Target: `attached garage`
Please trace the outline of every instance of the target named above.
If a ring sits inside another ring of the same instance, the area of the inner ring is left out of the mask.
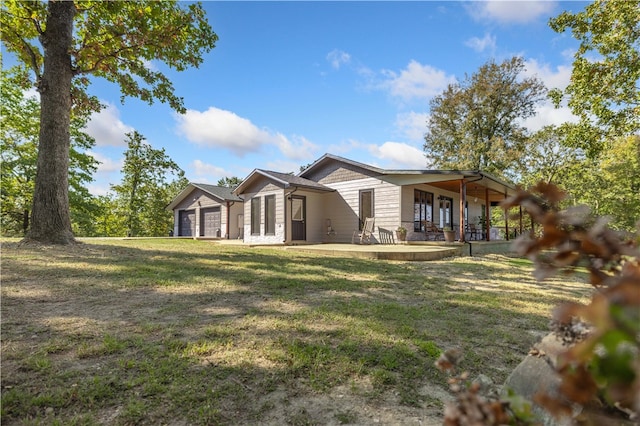
[[[185,210],[180,212],[179,217],[179,229],[178,236],[195,236],[196,216],[195,210]]]
[[[200,224],[200,236],[205,237],[214,237],[221,238],[221,210],[219,206],[217,207],[204,208],[200,210],[201,215]]]

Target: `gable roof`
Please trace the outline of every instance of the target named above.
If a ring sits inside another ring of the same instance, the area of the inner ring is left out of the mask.
[[[297,176],[302,177],[309,174],[310,171],[331,160],[340,162],[354,166],[372,172],[372,173],[381,175],[383,174],[387,174],[386,170],[382,169],[352,160],[332,154],[326,153],[308,167],[300,172]]]
[[[297,175],[303,178],[310,175],[316,170],[323,167],[330,161],[335,161],[368,171],[375,175],[380,179],[398,185],[408,185],[420,183],[426,183],[438,186],[443,189],[453,191],[457,191],[457,186],[460,180],[465,179],[470,183],[475,183],[491,189],[496,192],[502,194],[513,194],[516,190],[516,186],[492,175],[478,170],[446,170],[412,169],[384,169],[372,166],[332,154],[326,153],[304,170]]]
[[[243,201],[240,197],[236,196],[233,192],[233,188],[211,185],[208,184],[192,183],[192,185],[208,193],[213,196],[226,201]]]
[[[166,207],[167,210],[172,210],[179,204],[195,189],[199,189],[221,202],[231,201],[236,202],[242,202],[243,199],[234,194],[231,188],[212,185],[208,184],[194,183],[190,182]]]
[[[330,192],[335,190],[314,181],[290,174],[260,169],[256,169],[234,190],[234,194],[240,194],[251,184],[256,180],[262,178],[266,178],[276,182],[283,186],[284,189],[291,188],[301,188],[324,192]]]

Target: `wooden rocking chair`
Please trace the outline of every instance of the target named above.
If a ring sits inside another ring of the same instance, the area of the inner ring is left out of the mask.
[[[352,238],[352,243],[356,243],[357,238],[359,244],[368,243],[366,244],[371,244],[371,237],[374,231],[375,218],[365,218],[365,220],[361,231],[359,230],[354,231]]]

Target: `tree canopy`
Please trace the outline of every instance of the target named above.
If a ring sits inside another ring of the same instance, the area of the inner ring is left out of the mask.
[[[546,126],[531,135],[528,139],[521,156],[518,160],[518,183],[525,187],[531,187],[541,181],[547,184],[552,184],[560,185],[572,168],[576,166],[583,157],[580,150],[564,145],[564,134],[555,126]]]
[[[609,140],[636,134],[640,131],[640,8],[636,1],[618,1],[596,0],[579,13],[564,12],[549,21],[550,26],[555,32],[562,33],[569,30],[580,43],[579,47],[575,53],[570,83],[564,91],[557,89],[551,92],[557,106],[561,103],[564,96],[568,96],[568,105],[574,114],[580,118],[579,125],[568,125],[568,143],[584,149],[590,157],[597,156],[606,146]]]
[[[499,64],[493,61],[486,62],[476,73],[466,77],[463,82],[450,84],[443,93],[433,98],[430,103],[430,113],[425,140],[424,149],[437,167],[449,169],[464,169],[481,170],[500,176],[508,175],[524,144],[527,133],[521,122],[535,113],[535,104],[544,98],[546,91],[544,85],[535,77],[523,77],[524,63],[523,58],[515,57]]]
[[[165,236],[172,227],[172,214],[165,209],[168,204],[186,182],[183,172],[174,161],[167,156],[164,149],[155,149],[148,144],[140,133],[135,131],[127,134],[128,149],[125,153],[125,158],[122,171],[123,175],[121,183],[112,186],[116,208],[120,212],[119,216],[128,236]],[[172,174],[179,183],[170,184],[167,180]]]
[[[199,3],[181,3],[174,0],[122,2],[82,1],[38,1],[28,2],[10,0],[2,2],[0,20],[0,37],[6,49],[17,57],[21,64],[32,72],[34,85],[40,93],[41,110],[37,168],[34,191],[32,225],[26,238],[43,242],[67,244],[74,241],[69,212],[68,173],[71,107],[97,111],[101,106],[87,91],[91,76],[104,78],[118,85],[123,97],[136,97],[151,104],[156,99],[167,103],[178,112],[184,112],[183,100],[175,94],[170,80],[163,73],[148,65],[153,61],[159,61],[178,71],[197,66],[202,62],[202,54],[214,48],[217,37],[206,20],[205,13]]]
[[[34,183],[36,172],[40,106],[36,98],[26,95],[24,91],[26,76],[17,68],[1,71],[0,96],[0,104],[2,111],[0,118],[0,155],[2,160],[1,169],[2,184],[0,189],[1,197],[1,219],[3,235],[24,236],[30,226],[29,219],[33,197]],[[69,177],[70,193],[70,208],[73,228],[85,235],[91,225],[91,213],[95,207],[86,185],[93,180],[92,176],[97,167],[97,161],[85,152],[94,146],[95,140],[81,130],[86,126],[87,116],[73,114],[70,131],[71,137]]]
[[[225,177],[218,180],[217,185],[218,186],[226,187],[234,189],[239,186],[242,182],[243,180],[238,177],[234,176],[232,177]]]

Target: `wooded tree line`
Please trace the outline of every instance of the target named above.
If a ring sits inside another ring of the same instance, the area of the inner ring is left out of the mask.
[[[115,232],[160,232],[148,230],[142,217],[149,202],[159,202],[168,190],[158,187],[148,186],[133,175],[129,181],[126,170],[122,184],[111,187],[116,196],[99,199],[97,203],[91,203],[91,209],[78,209],[71,188],[73,177],[90,180],[90,165],[74,165],[74,152],[85,153],[87,147],[78,150],[81,137],[73,134],[74,119],[82,120],[102,108],[97,99],[89,94],[90,76],[103,78],[119,86],[123,99],[133,96],[149,103],[159,100],[168,104],[180,114],[185,111],[182,99],[175,94],[171,81],[161,72],[147,66],[149,61],[157,61],[176,71],[199,66],[204,53],[214,48],[217,37],[208,23],[200,3],[180,3],[176,0],[123,2],[105,2],[88,0],[70,1],[31,1],[8,0],[1,3],[0,34],[2,43],[19,61],[20,72],[29,77],[27,82],[39,92],[39,107],[35,176],[29,179],[33,186],[30,216],[25,241],[67,244],[75,242],[74,233],[91,235],[106,229]],[[147,155],[167,165],[169,171],[175,171],[169,160],[142,146],[133,146],[142,138],[135,134],[130,136],[128,153],[136,151],[143,157]],[[104,211],[114,214],[114,207],[126,205],[130,214],[96,222],[90,213]],[[8,164],[3,169],[3,189],[5,176],[20,174]],[[147,203],[142,201],[142,191],[149,191]],[[152,176],[149,182],[158,184],[158,176]],[[16,164],[22,158],[18,155],[10,160]],[[11,194],[3,192],[3,198],[9,198]],[[19,200],[26,206],[29,200]],[[18,145],[28,140],[17,140]],[[166,222],[162,227],[168,233]],[[124,219],[124,225],[117,222]]]
[[[26,235],[28,239],[51,243],[73,243],[73,236],[112,235],[166,235],[171,228],[172,215],[163,209],[187,182],[181,169],[161,150],[154,150],[137,131],[128,135],[122,182],[112,185],[110,194],[93,198],[86,188],[99,164],[87,152],[96,142],[82,131],[91,113],[103,108],[88,92],[89,76],[101,77],[118,84],[124,97],[136,97],[151,103],[157,98],[181,113],[185,109],[166,76],[145,66],[145,61],[158,60],[179,71],[201,64],[203,53],[213,48],[217,39],[199,3],[183,6],[175,1],[102,2],[82,1],[52,1],[46,2],[3,1],[0,33],[7,50],[15,54],[21,64],[15,69],[2,72],[2,232],[6,235]],[[516,57],[500,62],[490,61],[431,100],[424,150],[437,168],[481,170],[529,187],[539,180],[555,183],[569,192],[569,203],[590,205],[597,215],[611,214],[616,228],[632,229],[640,216],[640,10],[634,2],[595,1],[578,14],[563,13],[549,22],[552,29],[558,32],[570,31],[581,44],[575,55],[571,82],[565,90],[547,89],[537,77],[524,77],[524,59]],[[557,106],[567,103],[579,122],[547,127],[534,133],[525,128],[525,120],[534,116],[537,104],[550,97]],[[24,96],[27,87],[34,87],[40,92],[40,102]],[[232,186],[238,179],[233,178],[219,183]]]
[[[111,185],[109,194],[94,197],[85,186],[92,181],[92,175],[97,169],[98,162],[85,151],[95,146],[95,140],[82,131],[89,117],[72,117],[69,177],[69,203],[73,233],[78,236],[166,236],[173,227],[173,215],[164,208],[188,183],[183,171],[168,157],[163,149],[154,149],[147,143],[142,135],[135,131],[127,134],[127,149],[124,154],[121,182]],[[2,109],[1,128],[2,185],[0,189],[1,207],[0,225],[4,236],[24,236],[29,228],[37,159],[39,116],[39,105],[34,97],[26,97],[20,83],[25,77],[18,68],[2,71],[0,105]]]
[[[575,54],[570,84],[563,90],[555,88],[548,90],[538,78],[525,76],[525,64],[522,58],[512,58],[499,63],[490,61],[459,83],[450,84],[444,92],[432,99],[424,147],[427,156],[440,168],[481,170],[517,183],[527,188],[541,181],[555,184],[567,191],[570,197],[564,203],[572,205],[587,204],[596,216],[608,215],[612,217],[611,227],[632,230],[640,219],[640,10],[636,2],[597,0],[575,15],[565,12],[550,20],[549,25],[558,33],[569,31],[581,43]],[[535,106],[546,99],[551,99],[557,107],[566,103],[578,121],[545,127],[533,133],[524,126],[525,120],[535,115]]]

